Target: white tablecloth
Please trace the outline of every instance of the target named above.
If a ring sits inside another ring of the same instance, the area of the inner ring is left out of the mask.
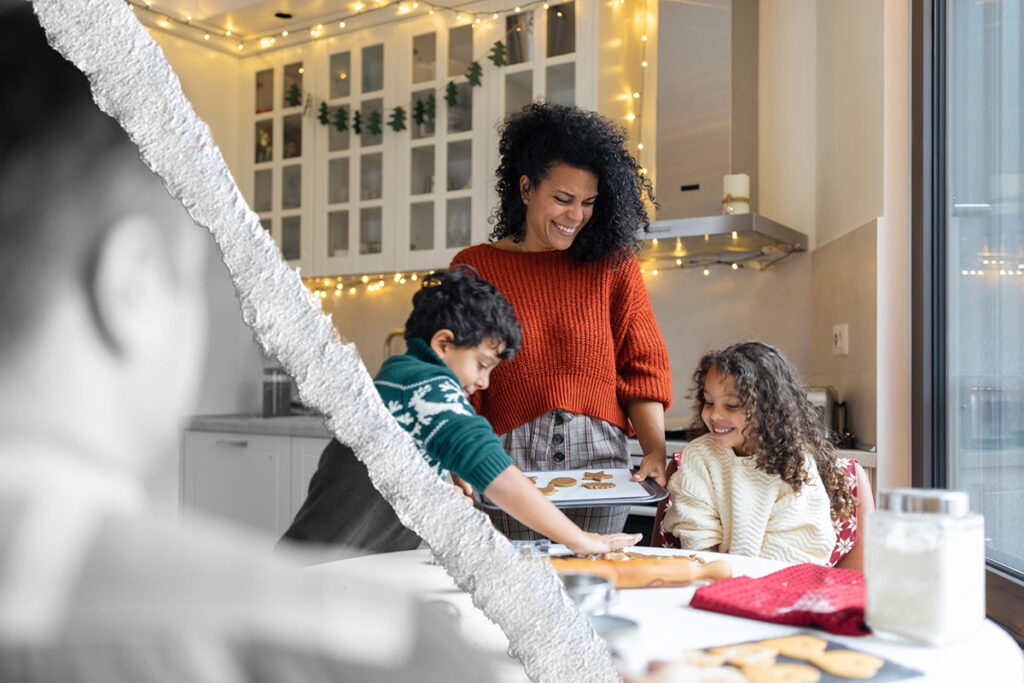
[[[631,670],[642,670],[651,659],[671,660],[675,654],[685,650],[790,634],[804,629],[739,618],[687,607],[695,588],[630,589],[618,591],[618,604],[608,613],[630,619],[639,624],[639,629],[629,635],[617,638],[610,644]],[[822,636],[855,649],[872,653],[924,673],[922,677],[906,680],[993,683],[1024,681],[1024,660],[1021,650],[1008,634],[993,622],[986,620],[981,629],[970,639],[951,646],[938,648],[892,643],[873,636],[847,637],[820,632]],[[440,566],[433,564],[428,550],[409,551],[366,556],[339,561],[348,570],[403,585],[431,600],[442,600],[458,609],[461,628],[466,640],[493,654],[499,664],[503,681],[528,681],[520,667],[505,654],[508,642],[501,630],[473,606],[469,596],[458,589]],[[762,576],[786,567],[786,563],[747,557],[703,552],[698,554],[708,560],[723,559],[731,562],[735,576]],[[637,548],[637,552],[669,554],[681,552],[649,548]]]

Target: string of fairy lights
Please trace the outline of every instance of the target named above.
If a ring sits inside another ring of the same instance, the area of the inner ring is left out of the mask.
[[[191,32],[204,41],[232,41],[236,52],[240,54],[254,53],[343,34],[363,28],[349,25],[357,18],[373,15],[373,26],[409,20],[415,17],[440,14],[452,17],[455,25],[481,25],[482,29],[503,18],[572,3],[552,3],[545,0],[531,0],[500,9],[472,10],[466,6],[479,4],[476,0],[450,5],[418,0],[354,0],[346,5],[345,11],[329,18],[318,18],[316,23],[290,26],[279,31],[257,35],[242,35],[233,26],[213,27],[194,20],[193,16],[186,14],[182,16],[161,9],[151,0],[125,0],[134,11],[146,13],[152,23],[166,30],[180,29]],[[632,0],[641,14],[639,30],[640,58],[634,84],[622,97],[626,102],[624,118],[631,136],[635,141],[635,154],[642,174],[648,174],[644,163],[643,122],[644,95],[648,65],[648,0]],[[389,284],[403,284],[417,281],[430,271],[420,271],[354,275],[356,276],[305,278],[313,293],[322,298],[353,295],[362,290],[369,292],[379,291]],[[520,30],[517,25],[503,32],[506,40],[513,30]],[[611,0],[614,5],[624,6],[627,0]],[[678,267],[691,267],[691,264],[680,261]],[[391,10],[392,16],[382,18],[382,13]]]

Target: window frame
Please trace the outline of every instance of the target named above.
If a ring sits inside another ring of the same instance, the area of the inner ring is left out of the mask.
[[[911,195],[912,397],[911,450],[912,484],[916,487],[946,488],[949,480],[949,448],[946,425],[949,398],[946,391],[947,345],[947,282],[946,278],[947,232],[946,216],[948,7],[949,0],[911,0]],[[986,560],[986,615],[1003,627],[1024,647],[1024,573],[1008,572]]]

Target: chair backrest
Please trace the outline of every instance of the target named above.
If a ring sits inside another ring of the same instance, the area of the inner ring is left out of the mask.
[[[828,566],[834,566],[847,554],[852,550],[857,541],[857,505],[847,520],[843,520],[833,516],[833,523],[836,533],[836,544],[828,562]],[[854,499],[858,500],[858,492],[857,461],[851,458],[837,458],[837,464],[844,470],[847,484]]]

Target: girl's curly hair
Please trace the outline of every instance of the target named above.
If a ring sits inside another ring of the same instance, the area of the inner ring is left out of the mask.
[[[652,183],[625,147],[627,132],[596,113],[571,106],[534,102],[506,118],[500,126],[499,154],[501,159],[496,171],[499,202],[491,219],[493,227],[490,237],[492,242],[508,236],[517,242],[523,240],[526,211],[521,195],[520,179],[524,174],[534,187],[545,178],[554,164],[561,163],[592,171],[598,178],[598,194],[592,215],[585,229],[578,234],[568,251],[575,262],[584,263],[610,258],[616,263],[638,249],[642,234],[648,230],[649,219],[643,199],[647,198],[656,206]]]
[[[819,415],[808,399],[794,367],[778,349],[763,343],[751,341],[732,345],[724,350],[707,353],[700,361],[694,375],[695,392],[694,398],[698,416],[694,426],[706,428],[700,416],[705,406],[704,385],[707,375],[712,368],[734,380],[736,392],[744,408],[746,423],[743,434],[754,445],[757,468],[770,474],[777,474],[797,492],[810,478],[804,467],[804,453],[812,453],[818,472],[830,499],[833,516],[845,519],[853,512],[856,502],[847,485],[845,473],[837,463],[835,448],[824,436]]]

